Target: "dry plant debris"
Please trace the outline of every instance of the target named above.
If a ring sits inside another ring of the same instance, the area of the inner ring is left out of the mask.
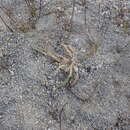
[[[67,77],[63,82],[59,84],[61,86],[70,87],[74,86],[77,82],[79,78],[78,69],[78,65],[79,65],[81,64],[77,62],[76,59],[76,50],[70,45],[61,44],[64,50],[65,50],[65,55],[67,56],[63,56],[55,53],[55,54],[40,48],[34,48],[33,46],[33,49],[45,55],[50,57],[55,61],[56,61],[57,64],[58,62],[58,68],[56,72],[56,74],[59,70],[63,70],[66,74],[67,72]]]

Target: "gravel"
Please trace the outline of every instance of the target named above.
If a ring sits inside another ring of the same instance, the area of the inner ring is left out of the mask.
[[[36,24],[36,28],[25,33],[14,29],[15,24],[11,26],[8,20],[8,25],[15,31],[10,33],[1,20],[0,23],[0,130],[130,130],[130,43],[129,32],[124,31],[122,27],[115,24],[116,23],[114,18],[117,14],[117,10],[114,9],[119,6],[119,1],[106,0],[99,3],[96,1],[88,1],[87,6],[87,12],[86,14],[87,22],[85,26],[84,5],[80,6],[77,0],[71,32],[65,29],[66,26],[68,21],[71,17],[72,11],[72,1],[65,0],[60,3],[57,3],[61,0],[54,0],[42,9],[40,19],[37,20]],[[56,74],[58,67],[49,56],[46,56],[32,49],[35,47],[47,48],[50,52],[65,55],[61,43],[64,43],[72,46],[75,50],[77,55],[77,59],[81,66],[78,66],[78,70],[79,78],[76,84],[72,87],[60,86],[56,83],[59,81],[64,81],[66,78],[66,74],[61,71]],[[1,0],[0,3],[6,7],[13,7],[14,11],[13,15],[19,19],[24,19],[25,21],[29,14],[24,15],[26,11],[26,7],[23,1],[7,0],[4,2]],[[64,7],[67,9],[59,17],[54,13],[47,15],[44,14],[51,10],[53,12],[59,9],[61,12]],[[124,6],[126,2],[128,8],[129,2],[124,0]],[[0,12],[0,15],[6,18],[6,15]],[[36,1],[36,6],[38,6],[39,0]],[[59,21],[56,23],[57,18]]]

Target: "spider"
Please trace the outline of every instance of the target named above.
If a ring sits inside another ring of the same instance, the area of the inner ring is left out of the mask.
[[[79,78],[78,69],[78,65],[81,64],[77,62],[76,59],[76,53],[75,49],[70,45],[62,44],[61,45],[65,51],[65,55],[67,56],[63,56],[55,53],[52,53],[48,51],[44,50],[40,48],[32,48],[35,50],[45,55],[50,57],[55,61],[57,62],[59,67],[58,68],[56,72],[59,72],[57,71],[62,70],[67,73],[67,78],[61,83],[60,84],[60,85],[68,87],[70,87],[74,86],[77,82]]]

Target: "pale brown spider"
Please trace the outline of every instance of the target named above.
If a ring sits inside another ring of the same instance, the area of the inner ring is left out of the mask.
[[[79,78],[78,71],[78,67],[79,63],[76,60],[76,52],[74,48],[70,45],[68,45],[62,44],[62,46],[65,51],[65,53],[66,57],[58,54],[49,52],[50,51],[43,50],[39,48],[32,48],[35,50],[41,53],[50,57],[59,64],[57,65],[59,66],[57,71],[62,70],[67,73],[67,78],[61,83],[60,84],[60,85],[68,87],[70,87],[74,86],[77,82]]]

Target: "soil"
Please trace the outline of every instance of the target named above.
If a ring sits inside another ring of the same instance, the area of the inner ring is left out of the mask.
[[[130,2],[126,0],[106,0],[102,1],[94,0],[67,0],[34,0],[34,2],[30,0],[31,4],[36,10],[33,15],[29,13],[29,8],[24,0],[0,0],[0,16],[4,19],[5,23],[0,18],[0,130],[130,130],[130,13]],[[74,83],[72,83],[73,79],[65,84],[61,84],[67,79],[69,72],[65,70],[58,70],[59,66],[51,56],[42,53],[34,49],[38,47],[48,52],[68,58],[74,58],[67,54],[62,45],[63,44],[72,47],[75,54],[74,59],[77,63],[75,72],[78,76]],[[1,9],[8,11],[9,17]]]

